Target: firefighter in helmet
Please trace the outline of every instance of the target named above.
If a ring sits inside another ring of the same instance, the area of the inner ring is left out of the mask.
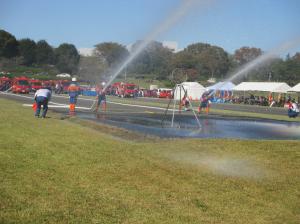
[[[69,87],[68,86],[69,100],[70,104],[69,108],[70,114],[76,113],[75,112],[75,106],[77,102],[77,98],[79,94],[79,87],[77,83],[77,79],[76,78],[72,78],[72,81]]]

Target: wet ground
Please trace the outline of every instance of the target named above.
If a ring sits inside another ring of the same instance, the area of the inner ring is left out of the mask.
[[[93,99],[78,98],[77,107],[84,107],[82,110],[78,109],[76,116],[81,118],[124,128],[141,133],[153,135],[168,138],[185,138],[189,137],[196,138],[225,138],[248,139],[291,139],[300,140],[300,122],[283,122],[271,120],[255,119],[248,119],[233,117],[207,116],[203,115],[199,116],[200,126],[191,112],[185,112],[182,114],[176,114],[175,117],[173,127],[171,127],[172,115],[164,116],[165,108],[149,107],[108,102],[108,109],[106,113],[92,113],[89,109],[93,103]],[[57,105],[57,108],[51,108],[56,112],[64,114],[68,111],[68,96],[58,96],[54,95],[51,101],[51,105]],[[22,103],[27,103],[31,107],[33,95],[0,94],[0,96]],[[226,110],[228,106],[231,110],[252,112],[253,109],[257,112],[258,109],[250,106],[226,105],[217,105],[218,109]],[[275,109],[266,107],[262,107],[259,112],[269,114],[286,114],[286,111],[282,108]],[[143,100],[147,101],[148,99],[138,99],[136,103]],[[65,107],[60,108],[61,105],[65,105]]]
[[[216,138],[252,139],[289,139],[300,140],[300,123],[274,121],[254,119],[243,119],[232,117],[211,117],[205,116],[199,117],[200,128],[194,116],[180,115],[176,115],[174,121],[172,128],[172,116],[170,115],[164,118],[163,115],[153,114],[134,114],[128,115],[108,113],[100,113],[96,114],[90,113],[77,113],[78,117],[102,123],[124,128],[141,133],[153,135],[165,138]]]

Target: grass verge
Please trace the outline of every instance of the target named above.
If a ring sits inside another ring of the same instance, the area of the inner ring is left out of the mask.
[[[50,119],[35,119],[31,110],[11,101],[0,99],[0,176],[1,180],[0,191],[0,223],[205,223],[299,223],[300,217],[300,141],[262,141],[177,139],[142,142],[130,141],[135,136],[128,136],[127,142],[118,140],[107,131],[73,122],[69,119],[62,120],[54,114],[49,113]]]

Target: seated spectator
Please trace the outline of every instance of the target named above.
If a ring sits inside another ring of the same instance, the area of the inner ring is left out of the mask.
[[[288,104],[289,105],[288,112],[288,116],[291,118],[296,118],[299,114],[299,110],[298,106],[295,101],[294,98],[291,102],[290,100]]]

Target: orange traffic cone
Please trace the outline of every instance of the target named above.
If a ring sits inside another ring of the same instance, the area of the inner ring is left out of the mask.
[[[32,106],[33,109],[36,113],[37,107],[37,103],[35,101]]]
[[[209,111],[209,106],[207,106],[206,108],[206,112],[208,115]]]

